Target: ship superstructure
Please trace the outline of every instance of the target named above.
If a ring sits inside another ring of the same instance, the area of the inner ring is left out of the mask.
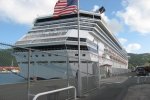
[[[64,15],[57,17],[50,16],[37,18],[32,29],[19,40],[14,44],[18,47],[25,48],[30,48],[35,50],[39,50],[32,53],[31,56],[31,77],[40,77],[48,79],[55,77],[65,77],[66,71],[67,66],[69,66],[70,74],[71,75],[75,76],[78,69],[78,55],[78,31],[77,14],[67,14],[69,15]],[[87,61],[89,65],[88,72],[92,75],[97,69],[93,66],[99,66],[103,70],[109,71],[113,74],[121,73],[125,72],[128,68],[128,62],[127,53],[122,47],[114,35],[112,34],[99,14],[91,12],[80,11],[79,15],[80,15],[80,41],[81,63],[81,71],[85,73],[87,69],[83,66],[87,66]],[[23,50],[15,47],[15,55],[20,55],[25,59],[20,59],[20,57],[16,56],[17,61],[20,67],[22,75],[26,76],[27,70],[28,59],[27,58],[28,53],[26,50],[22,51]],[[42,52],[48,52],[47,54]]]

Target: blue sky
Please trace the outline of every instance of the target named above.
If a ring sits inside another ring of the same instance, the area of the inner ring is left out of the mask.
[[[107,24],[110,29],[116,36],[122,44],[125,49],[129,52],[136,53],[150,53],[149,42],[150,44],[150,24],[149,26],[150,18],[150,12],[149,14],[150,9],[149,4],[150,6],[150,0],[80,0],[80,8],[81,10],[85,10],[92,11],[102,6],[104,6],[106,10],[106,12],[102,15]],[[38,16],[50,15],[53,13],[53,9],[55,4],[57,0],[1,0],[0,3],[0,42],[9,43],[9,44],[13,44],[31,29],[34,19]]]

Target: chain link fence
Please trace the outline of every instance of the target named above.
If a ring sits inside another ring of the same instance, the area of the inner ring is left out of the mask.
[[[46,49],[44,51],[40,51],[41,47],[35,48],[24,48],[18,47],[11,45],[0,43],[0,75],[0,100],[32,100],[33,97],[38,93],[54,90],[70,86],[75,86],[77,89],[78,85],[78,53],[72,53],[75,51],[63,50],[65,51],[53,50],[55,51]],[[119,63],[112,60],[102,57],[99,58],[100,61],[91,59],[90,55],[82,51],[81,54],[81,61],[80,66],[81,66],[80,70],[81,74],[82,86],[81,93],[84,94],[93,90],[99,87],[100,85],[100,79],[106,78],[115,75],[119,74],[124,73],[128,70],[124,69],[121,69]],[[68,90],[61,92],[52,94],[50,95],[42,96],[37,100],[59,100],[72,99],[74,96],[73,90]],[[114,69],[110,67],[117,66],[118,69]],[[117,71],[120,70],[119,72]]]

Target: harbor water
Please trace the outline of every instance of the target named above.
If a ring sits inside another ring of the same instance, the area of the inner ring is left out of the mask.
[[[0,85],[6,84],[10,84],[19,83],[25,82],[25,78],[24,80],[23,78],[16,75],[12,73],[0,73]]]

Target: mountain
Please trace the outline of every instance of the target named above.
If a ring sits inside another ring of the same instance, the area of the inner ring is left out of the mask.
[[[150,53],[138,54],[128,53],[129,59],[129,68],[139,66],[149,66],[150,64]]]
[[[18,66],[17,62],[15,58],[12,54],[13,50],[11,49],[0,49],[0,66],[11,66],[13,61],[13,66]]]

